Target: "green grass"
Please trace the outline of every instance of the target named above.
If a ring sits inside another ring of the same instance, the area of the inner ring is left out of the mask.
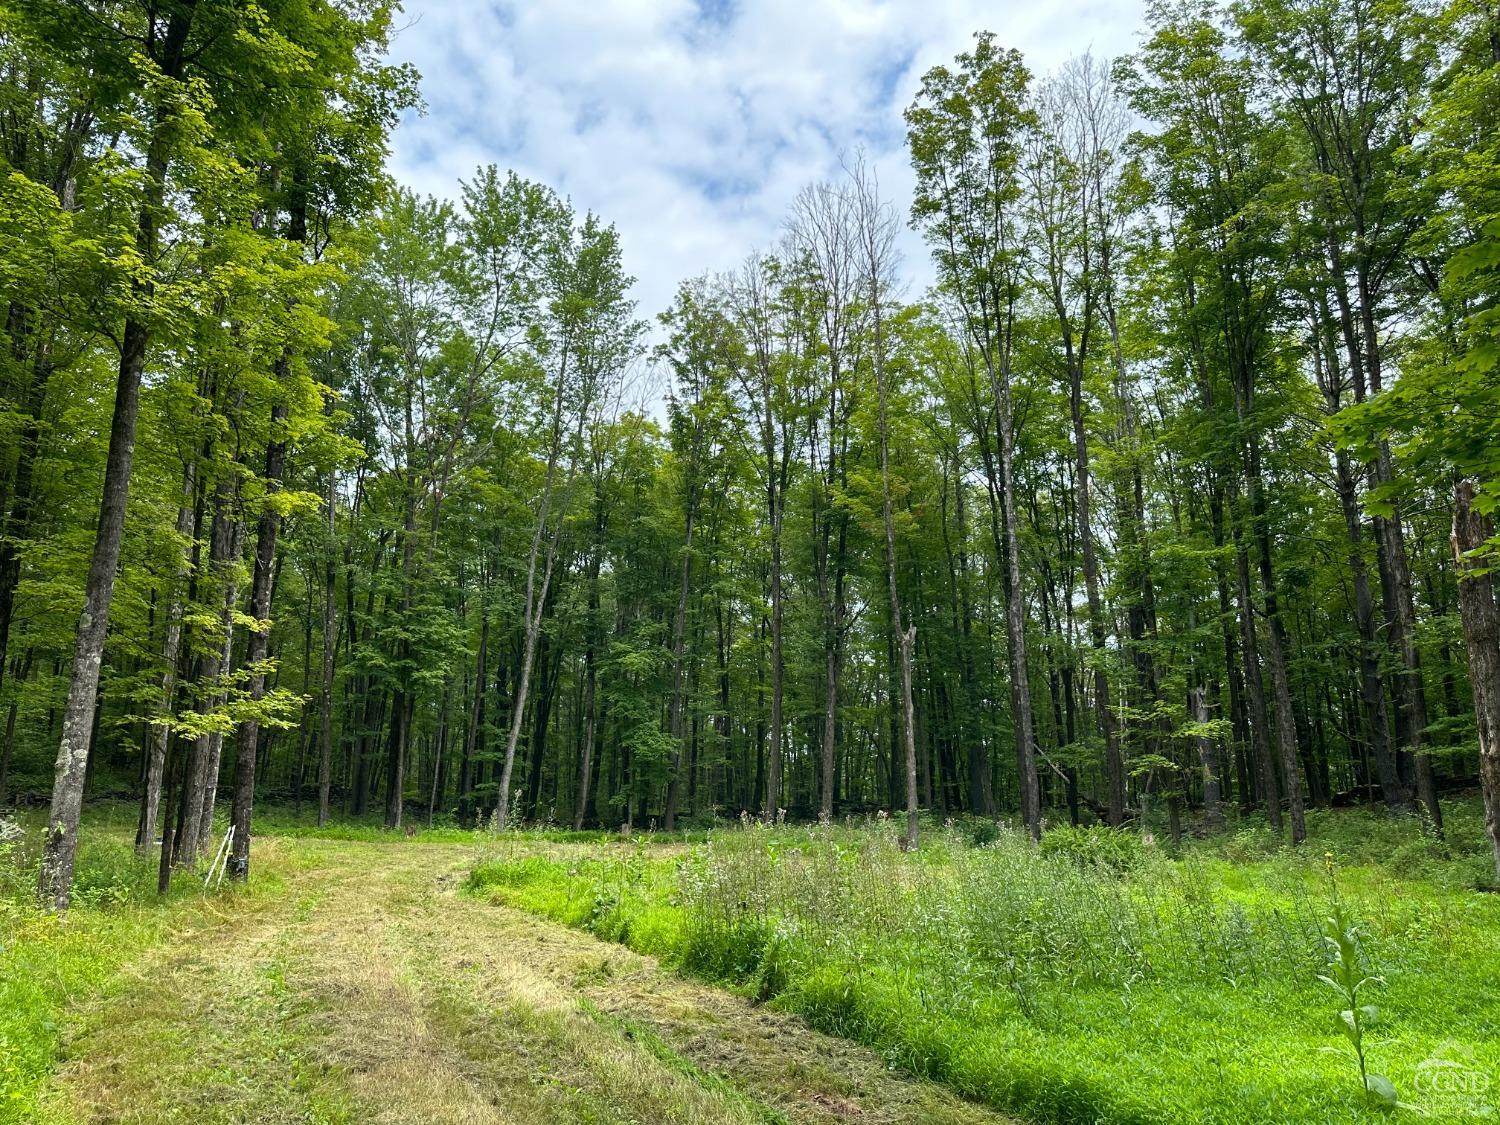
[[[159,941],[183,914],[220,895],[277,894],[280,880],[264,880],[253,892],[228,887],[209,896],[192,877],[179,878],[167,900],[157,898],[157,857],[137,857],[130,842],[134,827],[133,808],[110,804],[89,810],[76,864],[71,909],[64,917],[39,910],[34,899],[42,818],[38,813],[12,822],[0,842],[0,1125],[36,1120],[39,1098],[59,1056],[66,1009],[107,993],[121,965]]]
[[[1258,827],[1189,845],[1176,856],[1134,835],[1056,831],[1038,849],[1008,830],[979,848],[972,843],[993,834],[973,824],[928,831],[918,854],[900,853],[892,826],[730,831],[674,855],[641,843],[585,846],[514,838],[496,844],[468,880],[472,890],[663,957],[684,970],[801,1014],[816,1027],[869,1044],[894,1064],[1027,1119],[1040,1121],[1331,1122],[1384,1116],[1366,1105],[1354,1062],[1336,1025],[1340,1003],[1317,978],[1326,965],[1322,928],[1336,892],[1361,927],[1363,956],[1383,981],[1363,998],[1381,1010],[1365,1041],[1372,1069],[1391,1078],[1403,1100],[1433,1117],[1500,1112],[1500,895],[1477,889],[1490,885],[1476,802],[1449,807],[1451,847],[1424,838],[1419,825],[1359,811],[1314,814],[1309,846],[1293,854]],[[1421,1089],[1421,1063],[1435,1057],[1462,1064],[1487,1088],[1461,1104]],[[1337,890],[1324,865],[1334,856]]]
[[[445,814],[428,826],[424,813],[408,817],[402,829],[385,828],[382,814],[367,814],[360,818],[338,817],[321,826],[316,823],[316,809],[310,805],[298,810],[286,805],[268,805],[258,807],[255,814],[255,829],[258,834],[298,838],[315,838],[376,843],[408,839],[428,843],[484,843],[496,841],[497,833],[486,826],[464,827]],[[622,839],[619,833],[597,829],[576,831],[567,828],[523,826],[504,830],[502,837],[558,843],[606,843]],[[705,828],[689,828],[669,833],[655,831],[643,832],[631,838],[659,843],[704,842],[711,832]]]

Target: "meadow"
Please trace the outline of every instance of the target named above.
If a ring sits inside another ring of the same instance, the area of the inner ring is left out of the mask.
[[[888,1062],[1026,1120],[1056,1122],[1317,1122],[1384,1118],[1389,1112],[1427,1119],[1472,1119],[1500,1112],[1500,898],[1485,880],[1485,857],[1428,840],[1418,823],[1343,810],[1313,816],[1309,846],[1292,853],[1256,827],[1171,849],[1135,834],[1055,828],[1035,847],[1019,832],[985,823],[929,826],[919,851],[903,853],[891,823],[722,830],[698,844],[544,842],[518,834],[491,846],[468,880],[471,892],[590,931],[806,1019],[813,1027],[875,1047]],[[1336,984],[1341,944],[1358,989],[1360,1045],[1384,1098],[1367,1095]],[[1477,804],[1452,807],[1450,839],[1478,841]],[[1328,940],[1337,911],[1339,944]]]
[[[1419,822],[1352,810],[1315,813],[1308,846],[1293,852],[1257,825],[1173,846],[1148,834],[1051,828],[1037,847],[1012,826],[981,821],[926,823],[918,851],[901,850],[898,825],[881,817],[824,826],[725,825],[627,838],[607,832],[477,831],[443,823],[406,837],[363,822],[317,826],[285,809],[266,816],[269,856],[249,887],[210,891],[183,877],[164,901],[155,896],[155,860],[133,855],[127,806],[91,808],[73,910],[62,919],[34,907],[36,818],[13,825],[0,845],[0,1122],[91,1120],[59,1110],[83,1073],[57,1070],[81,1050],[108,1076],[111,1058],[141,1056],[139,1097],[197,1090],[185,1103],[204,1121],[295,1103],[321,1120],[359,1120],[358,1075],[329,1044],[326,1028],[347,1016],[349,987],[314,983],[340,969],[325,937],[301,933],[315,913],[342,934],[342,919],[374,909],[392,949],[441,1015],[465,996],[464,1035],[480,1046],[525,1008],[475,995],[478,980],[515,981],[515,965],[473,978],[474,957],[526,957],[526,979],[570,981],[541,1025],[577,1048],[578,1064],[559,1089],[598,1085],[596,1109],[615,1095],[590,1061],[605,1047],[677,1078],[637,1074],[637,1108],[620,1120],[646,1120],[661,1105],[737,1105],[754,1119],[821,1120],[798,1112],[814,1059],[783,1030],[782,1059],[768,1063],[746,1039],[730,1049],[712,994],[752,1005],[731,1018],[738,1036],[756,1009],[870,1049],[893,1079],[908,1074],[1016,1120],[1038,1122],[1339,1122],[1355,1120],[1480,1120],[1500,1114],[1500,906],[1479,841],[1477,801],[1448,805],[1449,844],[1428,838]],[[701,1022],[685,1025],[663,977],[629,977],[588,936],[647,955],[700,988]],[[234,939],[213,934],[253,933],[269,945],[219,986],[235,1004],[196,1011],[199,976]],[[568,962],[548,966],[548,945],[511,937],[515,910],[582,932]],[[1395,1105],[1366,1094],[1337,991],[1342,969],[1358,983],[1359,1041],[1370,1074],[1388,1079]],[[203,1025],[230,1019],[243,1028],[228,1059],[199,1067]],[[144,986],[139,964],[178,965],[172,943],[186,951],[175,975]],[[163,1025],[183,1057],[160,1065]],[[502,1073],[495,1088],[512,1096],[529,1085]],[[159,992],[160,1013],[136,1024],[137,1013]],[[305,1089],[278,1086],[289,1060]],[[530,1107],[538,1121],[564,1111],[551,1101]],[[239,1100],[220,1104],[228,1073]],[[404,933],[425,916],[428,936]],[[378,1028],[382,1001],[363,1017]],[[857,1096],[859,1083],[828,1088]]]

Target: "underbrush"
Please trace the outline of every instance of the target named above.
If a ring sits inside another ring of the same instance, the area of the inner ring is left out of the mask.
[[[560,843],[599,843],[625,839],[618,833],[602,829],[575,830],[554,825],[524,822],[497,832],[485,822],[470,826],[460,823],[450,815],[438,816],[430,826],[424,813],[408,819],[401,829],[386,828],[381,814],[368,814],[360,817],[336,816],[320,827],[313,808],[298,809],[286,805],[262,804],[256,808],[254,826],[257,834],[298,838],[315,838],[376,843],[410,840],[423,843],[492,843],[498,839],[520,838]],[[709,829],[688,828],[670,833],[653,831],[640,834],[640,838],[662,843],[701,842],[709,838]]]
[[[1309,846],[1294,854],[1254,827],[1187,846],[1175,855],[1137,834],[1065,830],[1048,832],[1039,848],[1011,830],[977,846],[972,824],[927,832],[918,853],[900,852],[890,826],[759,829],[724,832],[680,855],[663,855],[645,843],[538,848],[522,838],[502,841],[470,875],[470,889],[667,959],[684,971],[800,1014],[821,1030],[869,1044],[894,1064],[1028,1119],[1043,1121],[1346,1121],[1383,1116],[1366,1098],[1355,1060],[1342,1045],[1340,1004],[1318,977],[1327,973],[1326,925],[1336,896],[1356,926],[1362,970],[1374,979],[1360,1000],[1379,1009],[1362,1037],[1372,1070],[1390,1077],[1402,1102],[1432,1119],[1496,1113],[1500,1080],[1500,896],[1474,891],[1483,874],[1467,847],[1429,841],[1415,822],[1350,811],[1313,816]],[[1454,805],[1451,838],[1477,830],[1475,808]],[[1435,1071],[1464,1076],[1462,1099],[1432,1087]]]

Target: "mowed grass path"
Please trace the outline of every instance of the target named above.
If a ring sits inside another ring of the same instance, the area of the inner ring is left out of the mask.
[[[455,893],[476,856],[473,846],[268,838],[256,841],[256,869],[286,883],[284,893],[212,900],[136,961],[97,999],[66,1012],[65,1054],[42,1101],[42,1119],[55,1122],[573,1122],[1002,1122],[1001,1118],[928,1083],[893,1074],[876,1054],[812,1031],[794,1017],[753,1006],[735,995],[684,980],[645,957],[522,912]]]

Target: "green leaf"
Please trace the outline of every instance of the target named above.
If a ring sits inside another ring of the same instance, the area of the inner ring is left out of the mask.
[[[1371,1073],[1366,1076],[1365,1084],[1369,1102],[1378,1108],[1389,1110],[1395,1109],[1398,1104],[1398,1095],[1393,1083],[1383,1075]]]

